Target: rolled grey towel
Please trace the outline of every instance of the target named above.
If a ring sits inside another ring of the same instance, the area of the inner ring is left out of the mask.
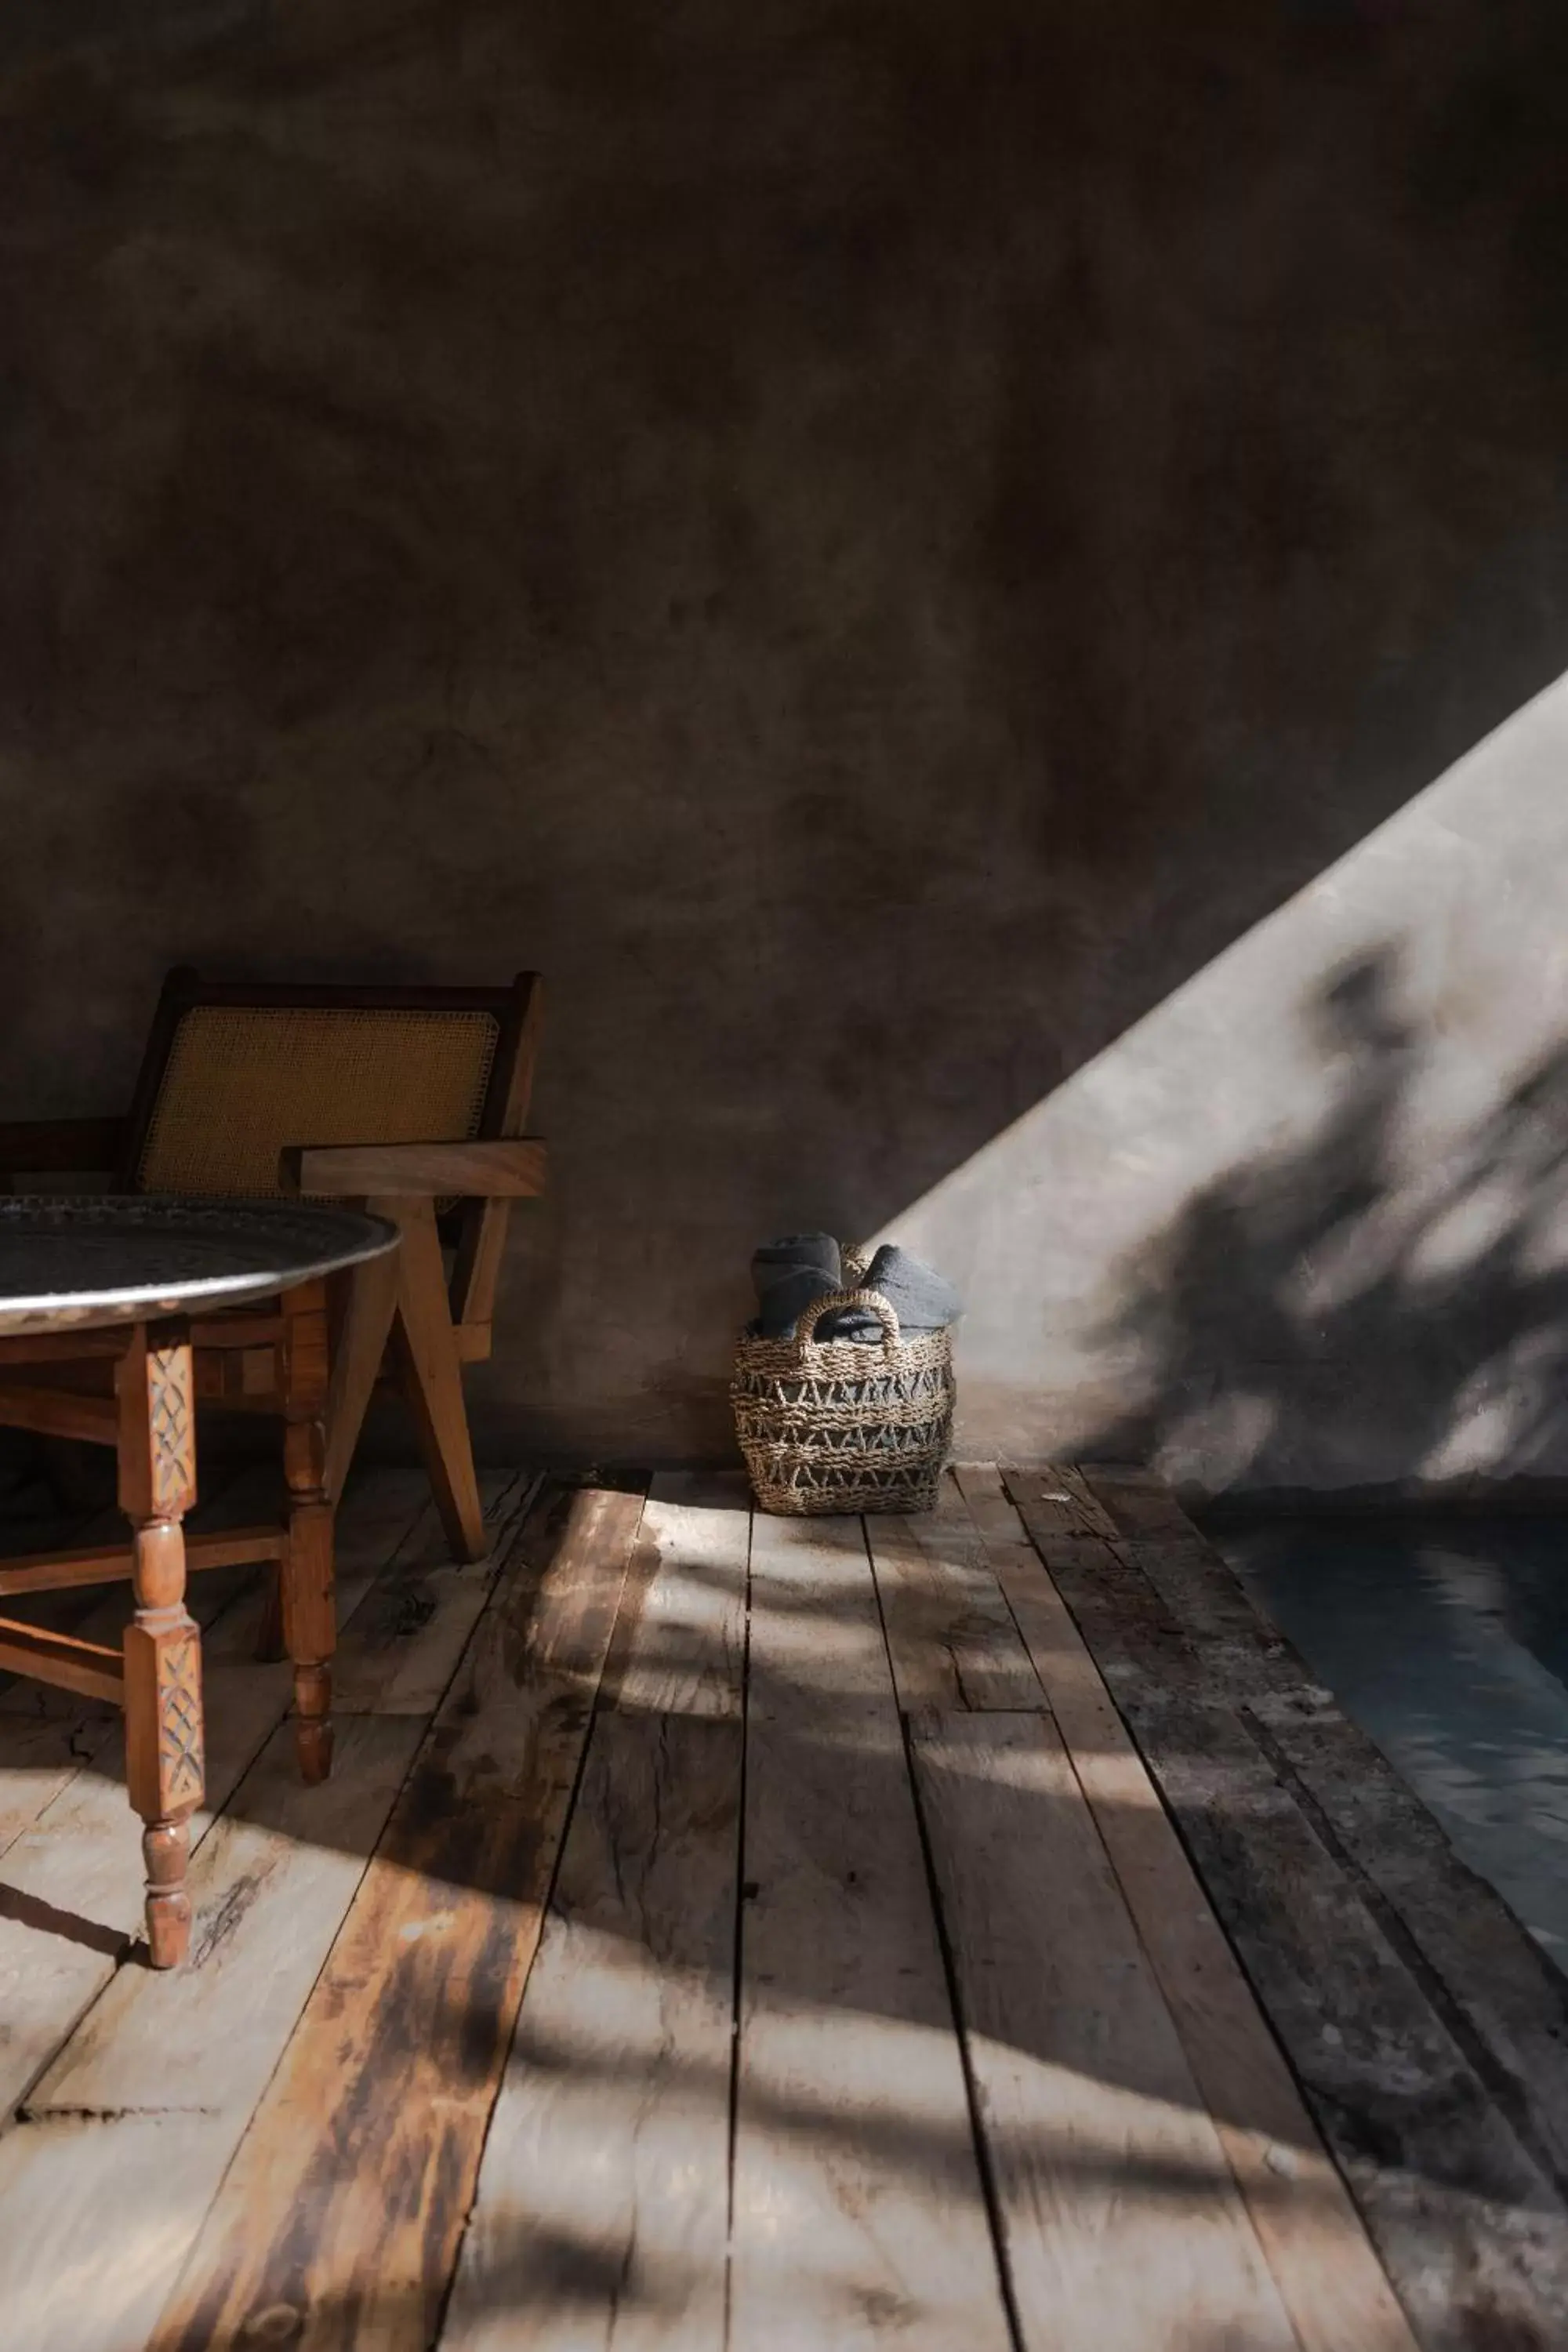
[[[956,1290],[931,1268],[892,1244],[879,1248],[858,1285],[844,1276],[839,1244],[823,1233],[782,1237],[761,1246],[753,1255],[752,1271],[760,1309],[748,1329],[752,1335],[776,1339],[796,1336],[800,1318],[814,1303],[846,1286],[879,1291],[898,1315],[901,1332],[924,1333],[942,1328],[957,1319],[963,1307]],[[869,1309],[844,1308],[824,1320],[814,1335],[820,1339],[847,1339],[867,1344],[880,1343],[884,1327]]]
[[[759,1312],[752,1328],[755,1335],[770,1339],[794,1337],[799,1318],[816,1301],[835,1294],[841,1287],[837,1279],[811,1265],[801,1265],[783,1272],[761,1290]]]
[[[759,1246],[752,1260],[752,1277],[759,1303],[782,1280],[798,1276],[803,1270],[815,1270],[826,1277],[827,1289],[841,1287],[841,1249],[836,1238],[825,1233],[808,1233],[795,1235],[784,1236]]]
[[[800,1336],[803,1328],[810,1329],[810,1311],[816,1303],[838,1292],[842,1286],[817,1269],[804,1265],[782,1276],[763,1291],[758,1315],[748,1328],[752,1336],[778,1339]],[[882,1327],[879,1319],[867,1310],[842,1309],[823,1320],[811,1335],[820,1339],[837,1339],[869,1342],[882,1339]]]
[[[923,1333],[943,1328],[957,1319],[963,1309],[958,1293],[940,1274],[894,1244],[883,1244],[875,1254],[857,1287],[875,1291],[886,1298],[898,1316],[901,1331]],[[818,1337],[879,1339],[882,1327],[863,1311],[847,1309],[827,1320]]]

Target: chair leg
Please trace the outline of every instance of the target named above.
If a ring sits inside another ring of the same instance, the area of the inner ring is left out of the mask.
[[[325,1489],[325,1436],[323,1419],[328,1386],[327,1321],[323,1285],[311,1283],[288,1295],[283,1304],[287,1328],[284,1342],[285,1471],[289,1498],[288,1543],[279,1575],[283,1639],[293,1666],[295,1742],[302,1778],[310,1784],[323,1780],[330,1773],[332,1752],[331,1661],[336,1639],[333,1575],[333,1511]]]
[[[425,1200],[401,1200],[395,1204],[403,1243],[397,1255],[396,1344],[407,1395],[444,1530],[456,1558],[468,1561],[484,1557],[487,1541],[461,1383],[461,1369],[433,1205]],[[376,1202],[384,1213],[394,1204]]]
[[[396,1255],[387,1255],[354,1268],[350,1277],[345,1312],[334,1349],[327,1411],[326,1490],[334,1506],[341,1497],[376,1380],[385,1355],[397,1301],[398,1266]]]
[[[133,1529],[134,1618],[123,1637],[127,1782],[131,1803],[142,1819],[146,1890],[145,1920],[152,1966],[165,1969],[183,1960],[189,1945],[190,1906],[185,1886],[189,1817],[204,1794],[204,1731],[199,1630],[184,1605],[186,1567],[182,1519],[195,1500],[195,1395],[191,1352],[184,1326],[139,1328],[117,1369],[119,1496]]]

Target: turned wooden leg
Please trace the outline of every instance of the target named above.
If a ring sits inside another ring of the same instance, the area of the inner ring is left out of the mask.
[[[189,1816],[204,1794],[204,1737],[199,1630],[184,1607],[185,1559],[182,1518],[195,1499],[194,1387],[191,1352],[184,1325],[138,1328],[117,1369],[120,1503],[132,1524],[134,1617],[123,1638],[127,1786],[132,1805],[142,1817],[146,1889],[146,1927],[153,1966],[174,1966],[185,1956],[191,1921],[185,1878]]]
[[[296,1746],[301,1774],[306,1782],[319,1782],[330,1773],[332,1752],[331,1660],[336,1637],[333,1579],[333,1512],[325,1486],[326,1444],[324,1420],[329,1381],[327,1315],[324,1286],[318,1282],[290,1293],[284,1301],[286,1333],[284,1341],[285,1469],[289,1498],[288,1547],[280,1572],[283,1640],[293,1666]]]

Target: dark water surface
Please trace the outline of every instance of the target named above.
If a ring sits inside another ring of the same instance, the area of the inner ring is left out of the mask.
[[[1559,1964],[1568,1969],[1568,1523],[1532,1519],[1430,1524],[1285,1522],[1216,1532],[1218,1544],[1258,1602],[1439,1820],[1465,1862],[1489,1881]]]

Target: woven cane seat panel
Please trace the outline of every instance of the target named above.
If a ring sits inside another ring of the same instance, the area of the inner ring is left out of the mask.
[[[279,1158],[285,1147],[468,1140],[477,1132],[499,1036],[499,1022],[489,1013],[196,1005],[180,1018],[136,1174],[142,1192],[265,1198],[279,1196]]]

